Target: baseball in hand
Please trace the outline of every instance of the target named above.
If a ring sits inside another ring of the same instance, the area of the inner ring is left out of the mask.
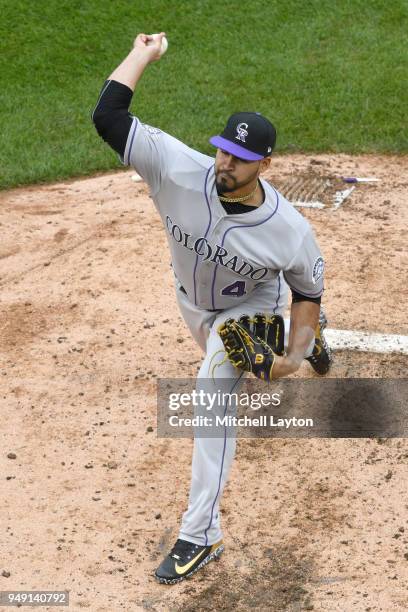
[[[167,50],[168,46],[168,42],[166,37],[165,36],[162,38],[161,45],[160,56],[164,55],[164,54]],[[156,39],[159,35],[160,34],[152,34],[153,39]]]

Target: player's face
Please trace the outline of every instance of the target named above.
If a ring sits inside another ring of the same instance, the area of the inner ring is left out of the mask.
[[[221,193],[233,192],[252,183],[259,177],[261,162],[257,161],[248,161],[237,157],[219,148],[216,155],[215,164],[216,184],[217,190]]]

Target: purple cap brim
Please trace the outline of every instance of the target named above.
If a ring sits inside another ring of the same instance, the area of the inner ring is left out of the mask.
[[[214,146],[228,152],[236,157],[250,161],[258,161],[264,158],[263,156],[253,152],[249,151],[243,147],[220,136],[214,136],[209,139],[209,142]]]

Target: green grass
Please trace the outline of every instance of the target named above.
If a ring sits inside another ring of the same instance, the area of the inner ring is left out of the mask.
[[[132,106],[132,111],[145,122],[158,126],[204,152],[212,152],[207,138],[220,130],[229,114],[237,110],[258,110],[270,118],[278,128],[278,151],[390,152],[406,154],[408,147],[406,127],[408,6],[406,0],[251,0],[245,2],[213,0],[0,0],[0,55],[2,83],[0,91],[0,188],[77,176],[120,167],[117,157],[98,137],[90,120],[90,114],[105,78],[127,53],[137,33],[166,30],[169,41],[169,51],[161,61],[149,67],[138,87]]]

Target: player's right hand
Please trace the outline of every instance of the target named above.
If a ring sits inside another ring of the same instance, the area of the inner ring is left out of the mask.
[[[161,45],[162,39],[166,34],[162,32],[154,37],[143,33],[138,34],[134,41],[133,46],[136,49],[142,54],[149,63],[155,61],[159,60],[161,56]]]

